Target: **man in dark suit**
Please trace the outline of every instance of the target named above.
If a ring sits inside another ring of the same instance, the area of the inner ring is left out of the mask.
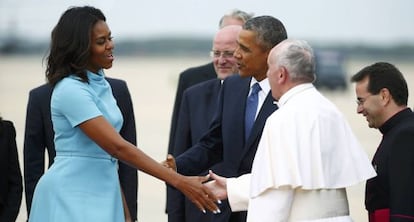
[[[21,172],[19,164],[17,147],[16,142],[16,133],[15,128],[12,122],[4,120],[0,116],[0,173],[1,177],[0,182],[0,222],[15,222],[19,212],[21,203],[23,189]]]
[[[180,112],[180,107],[182,99],[182,95],[185,90],[191,86],[204,81],[216,78],[216,75],[212,61],[210,63],[203,65],[189,68],[182,72],[179,76],[178,84],[172,113],[172,117],[171,121],[169,138],[168,149],[168,153],[172,154],[174,149],[175,138],[177,122],[178,120],[178,116]]]
[[[175,148],[172,154],[176,157],[192,146],[197,143],[200,138],[207,132],[215,111],[221,83],[225,78],[238,72],[236,59],[232,56],[237,47],[237,40],[238,34],[241,29],[241,25],[228,25],[217,32],[213,40],[213,44],[211,54],[217,78],[199,83],[190,87],[184,91],[177,124],[175,139]],[[205,214],[198,210],[196,206],[180,192],[172,187],[168,186],[167,193],[167,200],[168,222],[192,222],[190,221],[206,222],[211,220],[211,213]],[[203,176],[208,172],[202,172]]]
[[[270,16],[260,16],[248,20],[244,25],[238,36],[238,49],[233,53],[238,62],[239,74],[226,78],[221,87],[219,98],[215,115],[208,131],[199,142],[176,158],[176,168],[178,172],[187,175],[196,175],[208,169],[215,164],[221,162],[216,171],[227,177],[236,177],[251,171],[252,164],[262,132],[267,117],[277,109],[270,92],[270,87],[266,76],[267,68],[267,57],[271,49],[280,42],[287,38],[286,30],[280,21]],[[257,105],[251,130],[245,133],[245,113],[251,107],[246,107],[247,99],[256,84],[260,85],[258,94]],[[232,213],[228,203],[224,202],[221,206],[221,213],[213,216],[212,221],[223,221],[239,222],[246,221],[246,211]]]
[[[190,68],[187,69],[180,74],[179,77],[175,100],[173,108],[170,130],[168,148],[168,153],[171,154],[173,153],[175,140],[177,120],[180,112],[180,108],[182,97],[184,91],[191,86],[204,81],[217,78],[217,74],[214,67],[213,62],[211,62],[204,65],[199,66]],[[219,22],[219,27],[220,29],[226,26],[231,25],[242,25],[247,20],[253,16],[253,15],[240,10],[235,9],[229,13],[224,15]]]
[[[39,179],[44,173],[45,160],[44,156],[45,148],[48,153],[48,166],[52,166],[55,155],[54,135],[50,111],[50,101],[52,88],[49,84],[45,84],[30,91],[27,109],[25,134],[24,145],[24,170],[25,188],[27,215],[30,214],[31,203],[35,187]],[[113,94],[122,113],[124,120],[120,133],[126,140],[136,145],[136,130],[134,113],[130,94],[126,82],[122,80],[110,78],[106,78],[112,88]],[[138,179],[137,170],[119,161],[119,177],[120,181],[131,217],[135,222],[137,219],[137,199]]]
[[[189,68],[182,72],[179,76],[178,84],[172,114],[169,137],[167,152],[167,154],[173,154],[175,147],[175,138],[177,127],[178,116],[180,112],[180,108],[182,101],[182,96],[184,91],[191,86],[209,80],[217,78],[217,74],[215,70],[213,62],[211,62],[204,65]],[[219,29],[229,25],[242,25],[247,20],[254,15],[243,11],[235,9],[229,13],[222,16],[219,22]],[[168,188],[167,191],[167,203],[169,198],[168,195]],[[168,213],[168,205],[166,208],[166,213]]]

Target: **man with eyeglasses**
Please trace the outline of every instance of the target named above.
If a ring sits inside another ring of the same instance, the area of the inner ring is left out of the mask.
[[[173,148],[175,141],[176,128],[178,117],[179,112],[180,114],[180,108],[183,92],[188,88],[198,83],[217,78],[213,62],[209,62],[209,63],[195,67],[191,67],[187,69],[180,73],[178,81],[177,89],[175,99],[172,115],[170,130],[168,146],[168,153],[173,153]],[[235,9],[230,12],[222,16],[220,20],[218,25],[219,29],[220,29],[229,25],[242,25],[249,19],[254,16],[252,13],[248,13],[237,9]]]
[[[241,29],[241,25],[229,25],[219,30],[216,34],[213,40],[212,50],[210,54],[213,61],[214,68],[217,74],[217,78],[199,83],[186,89],[183,94],[182,101],[178,118],[173,152],[173,156],[178,156],[192,146],[208,131],[210,122],[215,111],[220,88],[223,80],[229,76],[238,73],[237,60],[232,56],[237,47],[237,40],[238,34]],[[167,201],[168,222],[190,222],[194,221],[201,222],[211,220],[212,214],[208,213],[204,214],[187,198],[182,193],[170,186],[166,187],[168,192]],[[205,171],[198,175],[205,175],[209,172]],[[213,166],[214,169],[220,166]]]
[[[227,77],[236,73],[238,73],[237,62],[233,55],[237,47],[237,40],[238,34],[241,29],[241,25],[232,25],[221,28],[214,37],[212,51],[209,53],[212,58],[215,71],[217,74],[218,79],[223,80]]]
[[[362,69],[351,78],[351,81],[356,83],[355,88],[357,99],[357,112],[365,117],[369,127],[378,129],[383,135],[382,140],[376,151],[372,161],[377,176],[368,180],[366,184],[365,205],[368,212],[370,222],[391,221],[397,221],[402,222],[414,220],[414,114],[411,109],[407,107],[408,95],[408,86],[402,74],[394,65],[384,62],[378,62]]]
[[[212,61],[206,64],[194,67],[189,68],[180,73],[176,93],[175,100],[172,112],[172,115],[170,129],[167,154],[173,154],[174,150],[175,140],[179,114],[183,112],[180,109],[184,92],[188,88],[199,83],[210,80],[215,80],[218,78],[224,79],[224,74],[230,71],[225,71],[223,66],[229,66],[223,64],[216,66]],[[221,17],[218,26],[219,30],[224,27],[232,25],[242,25],[249,19],[254,16],[252,13],[248,13],[241,10],[235,9],[228,13],[227,13]],[[230,51],[225,52],[221,58],[228,58],[225,60],[229,61],[229,57]],[[206,110],[199,114],[200,116],[204,113],[209,113],[208,110],[214,110],[210,108]],[[197,131],[204,132],[205,127],[204,129],[201,125]],[[217,72],[217,66],[221,70],[223,70],[223,74]],[[168,189],[167,190],[167,203],[169,198]],[[204,123],[208,121],[212,118],[203,120]],[[206,103],[205,107],[209,107]],[[168,213],[168,208],[165,212]],[[192,94],[190,92],[186,94]]]

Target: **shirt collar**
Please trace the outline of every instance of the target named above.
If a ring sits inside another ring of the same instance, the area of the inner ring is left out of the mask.
[[[411,109],[407,107],[407,108],[397,113],[386,121],[383,125],[379,127],[379,131],[383,134],[385,134],[391,130],[392,128],[400,123],[405,121],[406,118],[412,115],[412,113]]]
[[[287,91],[287,92],[283,94],[277,103],[279,107],[280,107],[287,103],[288,100],[301,92],[302,92],[309,89],[314,88],[313,84],[311,83],[303,83],[305,84],[300,84],[296,86],[295,86]]]
[[[262,91],[266,96],[269,93],[270,89],[270,85],[268,79],[269,78],[266,78],[259,82],[254,78],[251,78],[250,85],[250,89],[255,83],[259,83],[260,86]]]

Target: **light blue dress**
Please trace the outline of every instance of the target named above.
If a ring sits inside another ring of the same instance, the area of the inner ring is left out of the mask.
[[[34,222],[89,222],[93,221],[106,222],[125,222],[123,210],[121,193],[117,170],[118,166],[118,160],[112,157],[85,135],[78,125],[85,121],[102,115],[115,127],[118,133],[121,128],[123,121],[121,113],[112,94],[110,86],[104,78],[104,73],[100,70],[98,74],[87,72],[89,84],[81,81],[77,76],[69,76],[60,81],[54,89],[51,100],[51,112],[55,138],[56,155],[53,165],[40,179],[35,189],[29,221]]]

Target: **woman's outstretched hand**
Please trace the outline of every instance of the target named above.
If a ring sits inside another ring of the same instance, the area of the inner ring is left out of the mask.
[[[219,200],[222,200],[227,199],[227,178],[220,176],[216,174],[212,171],[210,169],[209,174],[209,179],[211,179],[212,180],[204,184]]]
[[[205,213],[207,209],[215,214],[220,213],[220,209],[218,207],[216,203],[222,203],[203,183],[209,180],[209,175],[205,176],[192,176],[190,177],[186,176],[182,176],[182,180],[176,184],[176,188],[178,189],[194,203],[199,209]]]
[[[207,209],[214,213],[221,213],[216,203],[221,203],[221,201],[217,199],[213,193],[203,184],[209,179],[209,175],[203,176],[190,176],[192,177],[180,175],[180,180],[170,185],[175,186],[179,190],[193,202],[199,209],[205,213]],[[171,154],[168,154],[166,159],[161,164],[165,167],[174,171],[175,172],[177,171],[175,159]]]

